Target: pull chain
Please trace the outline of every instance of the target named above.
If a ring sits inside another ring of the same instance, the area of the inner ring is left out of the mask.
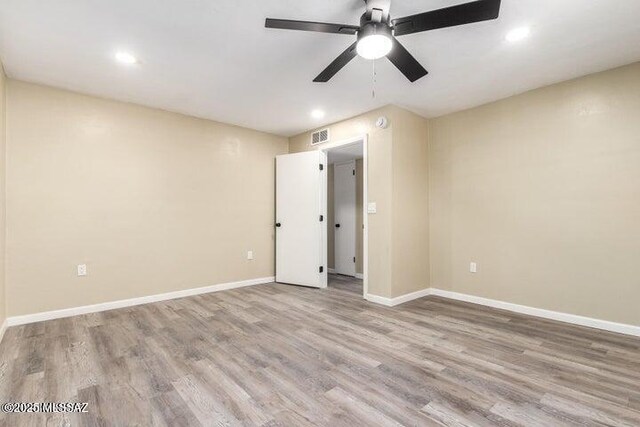
[[[373,75],[372,76],[373,81],[372,90],[372,98],[375,99],[376,97],[376,84],[377,80],[376,65],[376,60],[372,60]]]

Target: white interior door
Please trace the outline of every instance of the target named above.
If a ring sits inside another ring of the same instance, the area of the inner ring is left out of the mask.
[[[326,257],[326,154],[318,150],[300,153],[276,156],[276,282],[315,287],[326,287],[327,278]]]
[[[336,273],[350,276],[356,276],[356,178],[355,174],[356,166],[355,161],[342,164],[336,164],[334,167],[334,186],[335,246],[335,269]]]

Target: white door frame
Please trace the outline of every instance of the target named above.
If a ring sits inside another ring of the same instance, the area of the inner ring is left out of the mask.
[[[368,134],[361,135],[331,143],[327,143],[323,144],[316,149],[326,152],[332,149],[343,146],[350,145],[362,142],[363,146],[363,224],[364,228],[363,233],[363,300],[368,293],[368,228],[369,230],[368,221]],[[327,256],[326,244],[327,236],[324,232],[324,265],[327,266]],[[325,195],[324,200],[324,212],[327,213],[327,199]],[[323,190],[326,194],[326,183]]]

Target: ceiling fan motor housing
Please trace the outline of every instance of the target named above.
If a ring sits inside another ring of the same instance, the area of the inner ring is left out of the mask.
[[[367,17],[367,13],[361,16],[360,29],[357,34],[357,40],[373,35],[384,35],[390,38],[392,37],[392,28],[388,19],[386,22],[378,22],[372,21]]]

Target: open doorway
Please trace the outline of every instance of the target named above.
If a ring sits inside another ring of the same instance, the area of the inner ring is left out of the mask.
[[[324,144],[316,150],[276,156],[276,282],[318,288],[335,287],[366,296],[368,291],[368,217],[365,208],[368,204],[367,151],[367,135],[344,141]],[[340,215],[336,218],[336,184],[341,197],[338,201]],[[335,184],[337,169],[339,177],[350,178],[350,184],[341,184],[342,178]],[[336,230],[348,230],[341,236],[336,237]],[[351,186],[352,193],[343,193],[345,186]],[[336,253],[341,264],[336,264]],[[336,265],[341,274],[337,276]],[[350,204],[355,192],[355,201]]]
[[[327,282],[328,286],[348,292],[365,295],[365,246],[366,152],[366,146],[364,138],[355,140],[347,141],[322,149],[327,155],[327,180],[326,198],[327,228],[326,249],[327,253],[328,277]]]

